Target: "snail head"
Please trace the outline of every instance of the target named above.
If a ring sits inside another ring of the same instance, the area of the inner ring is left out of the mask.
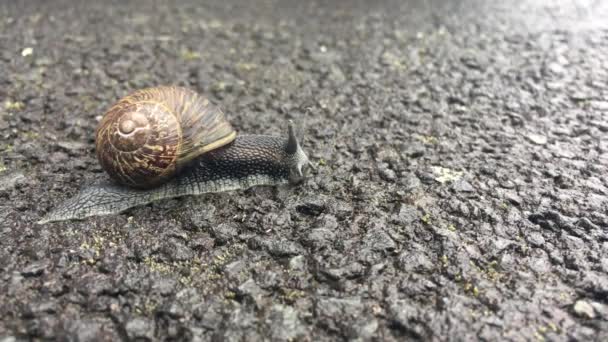
[[[289,182],[292,184],[299,184],[304,180],[311,168],[314,169],[313,165],[309,160],[302,148],[296,135],[294,124],[292,120],[288,120],[288,138],[285,150],[288,156],[287,161],[289,164]]]

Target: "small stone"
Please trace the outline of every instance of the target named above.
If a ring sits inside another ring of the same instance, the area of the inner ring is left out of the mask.
[[[317,227],[326,229],[331,231],[335,230],[338,226],[338,223],[336,217],[330,214],[324,214],[320,219],[315,222],[315,226]]]
[[[194,257],[194,252],[188,247],[187,247],[183,241],[173,238],[168,238],[163,245],[162,251],[169,261],[181,261],[190,260]]]
[[[595,109],[602,111],[608,111],[608,101],[591,101],[591,106]]]
[[[31,47],[25,47],[21,52],[21,56],[23,57],[27,57],[32,55],[33,53],[33,48]]]
[[[271,255],[279,257],[293,256],[301,254],[305,251],[299,245],[292,241],[283,239],[276,239],[271,241],[271,242],[267,244],[268,251]]]
[[[548,68],[552,73],[562,75],[560,74],[564,74],[566,70],[563,66],[558,63],[554,62],[548,64]]]
[[[310,197],[305,198],[301,203],[296,206],[296,210],[301,213],[306,215],[313,216],[318,216],[326,210],[326,204],[324,200],[320,197],[312,196],[308,196]]]
[[[382,179],[389,182],[394,182],[397,176],[394,170],[387,168],[389,167],[384,167],[379,169],[379,174]]]
[[[324,270],[322,272],[327,276],[335,280],[346,279],[351,279],[360,277],[365,273],[365,268],[359,263],[352,263],[343,267]]]
[[[586,229],[587,230],[598,230],[601,228],[592,222],[587,218],[582,218],[578,221],[577,225]]]
[[[530,244],[535,247],[540,247],[544,245],[545,241],[542,235],[538,232],[534,232],[530,234],[529,234],[527,239]]]
[[[41,302],[35,302],[27,304],[22,315],[27,318],[31,318],[36,317],[44,313],[56,313],[56,303],[52,301],[43,301]]]
[[[455,181],[452,186],[452,189],[457,192],[465,192],[469,193],[475,191],[475,188],[468,182],[462,179]]]
[[[396,248],[396,244],[392,238],[383,230],[379,228],[377,228],[369,231],[365,236],[363,241],[365,245],[373,250],[378,252],[385,251],[394,251]]]
[[[0,175],[0,191],[3,191],[13,189],[16,185],[20,183],[25,182],[26,178],[23,173],[17,171],[15,172],[1,172]]]
[[[418,221],[419,215],[417,208],[411,205],[401,204],[399,207],[398,212],[392,216],[391,221],[398,224],[403,225],[411,224],[413,222]]]
[[[572,93],[571,92],[570,97],[573,101],[580,102],[584,101],[589,100],[590,96],[580,91],[576,91]]]
[[[218,243],[223,244],[230,241],[233,238],[238,235],[238,231],[237,227],[230,223],[222,223],[218,225],[211,228],[211,232],[214,237]]]
[[[578,300],[574,305],[573,309],[576,314],[580,317],[591,319],[595,318],[596,314],[594,309],[592,305],[586,301],[582,300]]]
[[[38,261],[40,262],[35,262],[30,264],[21,270],[21,274],[24,276],[29,277],[36,277],[42,275],[47,267],[48,267],[48,263],[44,261]]]
[[[289,269],[293,271],[304,271],[306,266],[305,263],[306,261],[303,255],[297,255],[299,256],[292,257],[289,261]]]
[[[527,135],[528,140],[529,140],[533,143],[539,145],[545,145],[547,142],[547,137],[539,134],[537,134],[532,133]]]
[[[143,318],[135,318],[128,321],[125,325],[125,330],[130,340],[135,340],[139,339],[150,340],[150,341],[154,339],[154,329],[155,331],[154,323],[147,319]]]
[[[364,309],[364,306],[360,298],[355,297],[349,298],[326,298],[320,297],[315,308],[317,316],[321,319],[335,320],[338,324],[341,319],[358,317]]]
[[[317,228],[312,230],[311,230],[306,238],[306,244],[318,249],[328,246],[334,241],[335,235],[333,231],[328,229],[322,228]]]
[[[112,284],[112,280],[108,277],[100,274],[94,273],[89,273],[80,277],[77,287],[78,292],[82,294],[90,296],[94,295],[98,295],[102,293],[115,293],[118,289]]]
[[[304,326],[299,318],[296,310],[289,306],[278,304],[272,305],[272,307],[266,321],[267,324],[270,328],[271,339],[275,341],[289,341],[296,340],[298,336],[302,336],[306,331]]]
[[[211,226],[215,223],[215,216],[216,208],[211,204],[203,204],[199,207],[196,207],[196,209],[191,211],[190,216],[190,220],[193,226],[198,229],[204,229]]]
[[[448,168],[440,167],[432,167],[431,169],[434,175],[434,180],[442,184],[450,182],[454,182],[458,180],[462,177],[463,173],[464,172],[458,171],[456,171]]]
[[[56,143],[56,145],[59,149],[64,151],[71,155],[75,155],[78,151],[84,150],[87,148],[87,144],[81,142],[75,141],[61,141]]]
[[[400,254],[397,263],[397,267],[407,273],[414,272],[422,272],[429,271],[433,269],[433,263],[427,255],[423,251],[414,249],[408,249],[407,251]]]
[[[176,280],[171,278],[161,278],[154,281],[151,285],[151,290],[152,292],[156,292],[164,296],[168,295],[174,292],[175,287],[176,288],[177,284]]]
[[[245,279],[239,279],[244,276],[248,276],[246,272],[242,272],[245,266],[245,262],[241,261],[242,260],[238,260],[224,266],[223,269],[225,275],[226,275],[227,279],[234,279],[238,281],[240,280],[241,281]]]
[[[430,339],[430,335],[431,329],[428,321],[418,319],[424,316],[422,313],[422,309],[417,305],[405,300],[396,300],[390,302],[388,309],[388,315],[387,319],[392,322],[395,326],[404,331],[407,331],[409,335],[415,339],[426,340]]]
[[[517,195],[511,192],[507,192],[506,194],[505,192],[505,199],[515,206],[520,206],[522,202],[522,198]]]
[[[237,294],[242,297],[247,296],[255,301],[262,296],[265,292],[261,287],[257,285],[254,279],[250,278],[242,283],[236,290]]]
[[[189,246],[194,249],[197,250],[211,250],[213,247],[215,243],[213,238],[207,234],[202,234],[201,236],[190,241],[189,242]]]

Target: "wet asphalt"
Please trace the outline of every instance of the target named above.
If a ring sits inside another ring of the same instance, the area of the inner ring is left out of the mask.
[[[608,20],[608,5],[601,1],[379,1],[258,1],[254,2],[140,1],[4,1],[0,1],[0,341],[31,340],[267,340],[288,341],[373,340],[600,341],[608,339]],[[84,185],[105,177],[94,156],[94,132],[100,115],[117,99],[134,90],[167,83],[191,87],[222,107],[240,133],[284,135],[287,119],[297,121],[316,171],[299,187],[266,187],[163,201],[117,215],[43,225],[34,222]]]

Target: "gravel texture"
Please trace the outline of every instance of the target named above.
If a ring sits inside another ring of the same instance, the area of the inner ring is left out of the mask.
[[[3,1],[0,9],[0,342],[25,339],[92,340],[390,340],[608,340],[608,20],[606,1],[357,1],[217,2],[202,4],[192,1]],[[118,98],[137,88],[174,83],[196,89],[223,107],[239,132],[284,135],[287,119],[297,120],[305,136],[304,147],[318,168],[303,186],[255,189],[165,201],[131,210],[125,214],[43,226],[34,223],[83,185],[104,176],[94,156],[93,133],[100,115]]]

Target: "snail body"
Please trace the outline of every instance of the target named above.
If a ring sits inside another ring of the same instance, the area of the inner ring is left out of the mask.
[[[86,187],[45,216],[39,223],[43,223],[119,213],[130,208],[166,198],[242,189],[260,185],[298,184],[303,180],[310,164],[295,135],[293,124],[289,122],[287,138],[263,135],[238,135],[219,108],[203,97],[192,91],[181,87],[158,87],[138,91],[121,99],[103,116],[96,133],[96,149],[98,160],[111,179]]]

